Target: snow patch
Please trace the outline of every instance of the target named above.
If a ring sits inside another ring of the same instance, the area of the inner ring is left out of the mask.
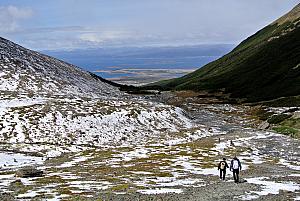
[[[0,167],[4,169],[7,168],[14,168],[24,166],[37,164],[41,164],[43,163],[43,159],[42,157],[28,156],[23,154],[15,153],[8,153],[2,152],[0,155],[1,160],[0,161]]]
[[[279,192],[280,190],[289,191],[293,192],[300,189],[300,185],[295,183],[291,182],[278,183],[273,181],[266,181],[267,177],[260,177],[256,178],[249,178],[248,177],[247,182],[252,184],[261,185],[262,190],[260,191],[252,191],[246,195],[239,197],[243,200],[249,200],[256,199],[261,196],[264,196],[270,194],[279,194]]]

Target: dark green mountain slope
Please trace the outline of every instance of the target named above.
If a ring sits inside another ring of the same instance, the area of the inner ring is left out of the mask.
[[[150,85],[164,90],[176,89],[174,90],[192,90],[224,91],[230,94],[234,98],[245,98],[249,101],[257,101],[274,99],[280,97],[300,95],[300,3],[290,12],[276,21],[245,40],[230,53],[192,73],[180,78],[160,82]]]

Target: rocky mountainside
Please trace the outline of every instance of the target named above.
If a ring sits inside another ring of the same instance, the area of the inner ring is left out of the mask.
[[[0,38],[0,54],[1,58],[0,63],[1,68],[0,71],[0,91],[7,93],[9,92],[20,93],[49,96],[62,94],[65,95],[102,96],[112,95],[114,96],[119,93],[118,89],[100,81],[92,76],[88,73],[75,66],[53,58],[34,51],[29,50],[3,38]]]
[[[187,90],[187,89],[199,91],[203,90],[213,92],[224,92],[234,98],[242,98],[248,101],[261,101],[275,99],[280,97],[295,96],[300,94],[300,37],[300,3],[291,11],[276,21],[245,40],[232,51],[228,54],[217,60],[212,62],[196,71],[180,78],[160,82],[152,84],[151,87],[167,90],[173,89],[180,90]]]
[[[0,112],[0,143],[12,143],[20,149],[40,150],[40,146],[33,146],[43,144],[43,150],[53,144],[56,150],[58,145],[70,147],[71,145],[82,146],[94,146],[106,144],[120,144],[133,141],[142,141],[148,136],[158,135],[163,131],[167,133],[191,126],[181,109],[166,105],[152,102],[120,92],[118,88],[110,85],[103,80],[84,71],[77,67],[56,59],[24,48],[1,37],[0,42]]]

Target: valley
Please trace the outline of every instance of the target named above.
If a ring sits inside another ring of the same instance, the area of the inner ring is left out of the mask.
[[[19,201],[76,201],[81,200],[100,201],[104,200],[129,201],[168,200],[172,201],[253,200],[300,200],[300,95],[299,47],[300,3],[288,13],[248,38],[232,50],[232,45],[219,44],[177,47],[117,47],[88,49],[101,42],[90,30],[80,27],[80,33],[91,34],[76,39],[93,39],[99,42],[80,50],[51,53],[62,60],[25,48],[0,36],[0,201]],[[233,180],[232,172],[228,170],[225,181],[220,180],[217,166],[222,158],[226,158],[228,163],[236,156],[240,159],[242,166],[239,183]],[[88,71],[66,62],[70,57],[77,59],[77,65],[87,64]],[[114,73],[113,82],[98,76],[97,73]],[[125,84],[141,85],[152,81],[158,82],[140,86],[129,86]],[[108,32],[109,39],[113,41],[114,32]],[[190,73],[195,68],[194,64],[204,67]],[[9,6],[10,11],[14,13],[18,10]],[[158,81],[164,78],[174,78],[169,80]],[[74,29],[68,26],[69,31]],[[99,62],[102,58],[102,67]]]

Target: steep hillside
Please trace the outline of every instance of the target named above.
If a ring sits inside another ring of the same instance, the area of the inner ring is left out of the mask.
[[[18,93],[23,93],[35,95],[57,95],[61,94],[66,95],[100,96],[115,95],[119,93],[118,89],[100,81],[86,72],[75,66],[42,54],[29,50],[3,38],[0,38],[0,67],[1,65],[0,74],[0,91],[7,93],[11,92]]]
[[[278,97],[300,95],[300,3],[290,12],[276,21],[245,40],[230,53],[192,73],[180,78],[160,82],[152,84],[154,87],[166,90],[172,89],[179,90],[193,90],[224,91],[235,98],[245,98],[249,101],[258,101],[274,99]]]

